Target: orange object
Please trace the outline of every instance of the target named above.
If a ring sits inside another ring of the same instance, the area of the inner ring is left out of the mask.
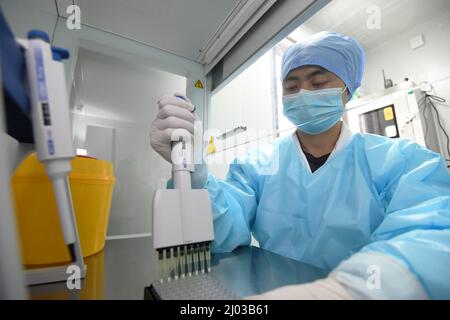
[[[44,165],[39,162],[34,152],[22,162],[14,174],[12,180],[12,186],[18,227],[21,240],[23,261],[25,265],[37,265],[61,263],[70,261],[70,256],[67,247],[64,242],[59,220],[52,184],[46,174]],[[104,248],[115,179],[113,172],[113,165],[107,161],[88,158],[78,157],[71,161],[72,171],[69,178],[78,231],[84,258],[100,251]]]

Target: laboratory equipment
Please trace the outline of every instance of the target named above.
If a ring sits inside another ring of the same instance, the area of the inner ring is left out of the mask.
[[[394,138],[406,138],[445,156],[445,147],[439,137],[436,116],[424,107],[425,94],[420,88],[416,88],[412,81],[409,88],[396,88],[365,98],[356,99],[349,102],[346,106],[347,111],[344,118],[353,132],[371,133]]]
[[[18,143],[34,143],[31,147],[36,149],[40,161],[45,165],[47,174],[52,181],[58,208],[59,219],[65,242],[73,264],[80,270],[73,278],[84,278],[86,271],[80,245],[73,209],[70,188],[67,182],[67,176],[70,171],[70,160],[75,156],[72,141],[71,126],[64,71],[62,60],[68,58],[69,54],[65,49],[50,46],[48,35],[43,32],[35,30],[29,32],[27,39],[15,39],[0,11],[0,44],[1,48],[2,86],[5,99],[4,113],[6,128],[1,134],[2,149],[9,150],[2,155],[6,162],[5,174],[10,175],[16,166],[28,152],[27,147]],[[8,239],[1,239],[8,244],[0,248],[0,261],[12,260],[11,266],[0,270],[2,279],[13,278],[14,282],[6,280],[0,284],[2,296],[13,298],[25,298],[26,294],[23,287],[25,280],[28,285],[61,281],[66,281],[70,275],[67,271],[67,266],[30,269],[24,275],[20,260],[20,249],[11,205],[2,203],[2,217],[8,224],[0,223],[0,233],[8,235]],[[2,188],[11,202],[10,180]],[[8,228],[12,231],[4,232],[3,228]],[[9,291],[18,293],[9,296]]]
[[[78,264],[81,270],[85,271],[75,218],[70,189],[67,178],[71,170],[70,162],[75,156],[72,138],[70,117],[65,82],[64,67],[60,60],[69,58],[68,51],[50,46],[48,35],[40,31],[29,31],[28,40],[19,40],[18,42],[25,51],[25,56],[30,94],[31,117],[35,146],[39,160],[45,165],[47,174],[52,181],[64,240],[67,245],[73,263]],[[59,269],[60,277],[56,268],[46,272],[46,276],[42,276],[39,269],[29,270],[29,284],[35,284],[45,282],[62,281],[67,279],[67,274],[65,268]],[[55,277],[49,275],[53,273]]]
[[[154,283],[144,289],[144,299],[163,300],[169,299],[214,300],[230,300],[260,294],[283,286],[306,283],[325,278],[329,272],[320,268],[276,254],[267,250],[252,246],[241,246],[231,252],[223,253],[214,253],[211,259],[212,269],[211,273],[196,277],[186,278],[182,280],[160,283]]]
[[[216,137],[216,139],[224,140],[241,133],[247,131],[247,127],[245,126],[239,126],[226,132]]]
[[[61,60],[69,57],[68,51],[50,46],[48,35],[43,32],[34,30],[29,32],[27,40],[19,40],[18,42],[25,51],[25,56],[30,94],[31,117],[35,146],[39,160],[45,165],[47,174],[52,181],[63,235],[73,263],[80,267],[81,275],[86,272],[77,230],[70,188],[67,178],[71,170],[70,162],[75,156],[71,130],[71,124],[65,82],[64,67]],[[30,276],[28,283],[33,284],[67,280],[66,268],[56,268],[45,271],[45,275],[40,274],[43,270],[33,269],[28,272]]]
[[[154,283],[144,291],[144,299],[149,300],[235,300],[240,298],[233,293],[226,287],[209,274],[203,274],[196,277],[189,277],[175,281],[159,283],[158,282]]]
[[[68,175],[71,170],[70,162],[75,156],[72,139],[70,119],[66,88],[60,83],[65,81],[63,65],[60,61],[69,57],[69,53],[65,49],[51,48],[48,37],[45,33],[33,30],[28,33],[28,40],[20,40],[19,42],[24,49],[28,74],[28,82],[30,86],[31,116],[36,149],[39,160],[45,165],[47,174],[52,181],[65,243],[68,247],[72,261],[76,261],[75,235],[76,231],[72,218],[73,212],[70,190],[67,179]]]
[[[210,243],[214,238],[212,219],[212,211],[208,191],[204,189],[191,189],[191,174],[194,170],[193,153],[193,145],[191,135],[186,129],[179,129],[174,131],[171,137],[172,143],[171,157],[172,161],[172,176],[174,189],[158,189],[155,194],[153,208],[153,225],[154,247],[158,252],[158,266],[161,282],[174,280],[200,274],[210,272]]]

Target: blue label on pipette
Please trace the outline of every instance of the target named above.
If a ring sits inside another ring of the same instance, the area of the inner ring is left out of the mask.
[[[45,72],[44,65],[43,56],[41,48],[37,45],[34,49],[35,58],[36,72],[38,91],[39,98],[41,102],[47,102],[48,100],[46,84]]]
[[[189,103],[188,99],[183,96],[176,94],[175,93],[175,97],[180,99],[188,103]],[[196,108],[194,105],[193,108],[194,106],[193,110],[189,110],[192,112],[195,112]]]
[[[183,100],[187,102],[187,99],[184,97],[180,95],[175,95],[175,97],[176,97]]]
[[[54,143],[52,139],[49,139],[47,143],[48,145],[48,151],[50,155],[54,155],[55,154],[55,150]]]

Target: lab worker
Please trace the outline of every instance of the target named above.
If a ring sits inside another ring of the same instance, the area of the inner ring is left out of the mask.
[[[300,43],[296,43],[285,52],[282,61],[283,107],[284,114],[297,128],[296,132],[232,162],[226,180],[221,180],[208,173],[205,165],[198,165],[193,176],[193,187],[207,188],[212,202],[215,238],[212,251],[229,252],[240,246],[250,244],[252,234],[262,248],[328,270],[328,277],[311,283],[283,287],[252,298],[259,299],[450,299],[450,177],[445,161],[440,155],[405,139],[393,139],[370,134],[352,133],[342,121],[344,107],[361,83],[365,63],[363,48],[354,38],[331,32],[321,32]],[[193,132],[194,115],[190,112],[193,108],[189,101],[164,96],[159,102],[160,110],[151,127],[151,144],[166,160],[170,161],[170,134],[174,129],[183,128]]]

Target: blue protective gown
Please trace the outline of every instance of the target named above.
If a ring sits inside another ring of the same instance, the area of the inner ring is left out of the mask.
[[[334,152],[323,166],[313,174],[303,158],[296,138],[292,135],[279,139],[276,143],[249,154],[231,164],[226,180],[219,180],[209,174],[207,186],[212,202],[215,236],[213,252],[228,252],[239,246],[250,244],[252,233],[262,248],[330,271],[357,252],[375,252],[392,257],[402,264],[417,277],[429,297],[434,298],[450,298],[450,175],[443,159],[440,155],[407,140],[399,139],[395,140],[371,134],[354,134],[342,148]]]

